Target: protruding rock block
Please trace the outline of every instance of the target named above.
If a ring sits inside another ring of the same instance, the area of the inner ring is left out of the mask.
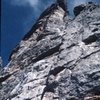
[[[80,5],[74,8],[74,14],[75,16],[79,15],[81,11],[85,8],[85,5],[83,4],[81,5]]]

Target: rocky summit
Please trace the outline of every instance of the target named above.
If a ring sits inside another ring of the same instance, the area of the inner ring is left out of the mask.
[[[24,37],[21,41],[12,52],[12,53],[9,59],[10,60],[8,64],[5,68],[3,68],[0,74],[0,100],[100,100],[100,5],[94,4],[90,2],[90,3],[82,5],[80,5],[74,8],[74,11],[75,17],[72,19],[69,14],[66,6],[64,2],[63,1],[65,0],[57,0],[60,2],[53,4],[43,12],[32,28]]]

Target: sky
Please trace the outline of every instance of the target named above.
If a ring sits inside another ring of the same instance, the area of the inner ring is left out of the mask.
[[[44,10],[54,2],[56,1],[54,0],[1,0],[1,29],[0,36],[1,34],[0,45],[1,43],[0,48],[0,56],[2,57],[4,65],[6,65],[8,62],[9,55],[10,55],[12,51],[21,40],[24,36],[29,31],[40,15]],[[71,15],[74,15],[72,14],[73,12],[73,8],[78,5],[85,3],[89,1],[97,2],[97,3],[99,2],[100,4],[100,0],[67,0],[68,8],[70,12]]]

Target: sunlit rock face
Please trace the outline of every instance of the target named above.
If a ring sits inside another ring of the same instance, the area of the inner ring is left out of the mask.
[[[73,19],[70,18],[69,15],[62,7],[55,3],[45,10],[32,28],[19,44],[13,51],[10,57],[10,61],[7,66],[7,67],[4,68],[0,77],[0,100],[100,100],[100,5],[90,4],[79,6],[76,8],[83,8],[81,9],[76,9],[73,11],[77,12],[76,17]]]

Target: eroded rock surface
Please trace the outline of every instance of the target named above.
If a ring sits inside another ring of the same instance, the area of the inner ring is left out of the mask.
[[[60,5],[56,4],[54,4],[45,11],[43,13],[32,28],[30,32],[26,35],[16,48],[13,51],[10,58],[10,62],[8,63],[7,67],[4,68],[1,77],[1,79],[5,79],[0,82],[0,100],[100,100],[100,5],[96,5],[91,3],[90,4],[84,5],[84,9],[83,10],[83,5],[78,7],[81,8],[78,12],[76,8],[75,7],[76,16],[72,21],[68,14]],[[65,17],[66,14],[66,19]]]

